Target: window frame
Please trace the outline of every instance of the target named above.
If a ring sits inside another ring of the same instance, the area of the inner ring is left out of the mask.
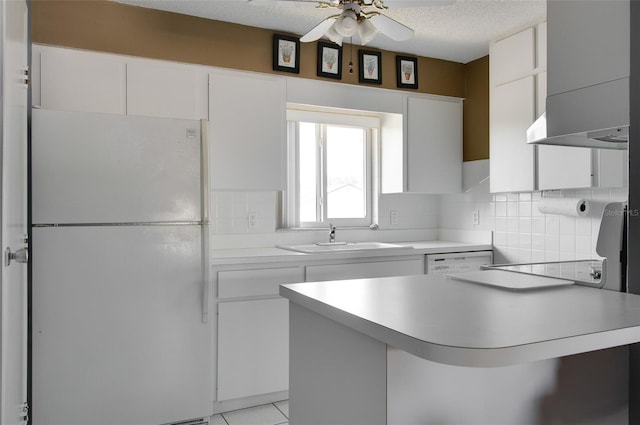
[[[380,118],[361,111],[350,113],[342,110],[329,112],[325,111],[296,109],[290,108],[287,112],[287,184],[286,196],[283,196],[283,223],[285,228],[324,228],[330,224],[340,227],[349,227],[368,228],[376,223],[379,191],[379,156],[377,151],[379,144]],[[366,213],[364,218],[327,218],[326,191],[327,187],[326,176],[326,130],[327,126],[338,126],[364,129],[365,145],[365,176],[364,187],[366,202]],[[316,123],[317,138],[321,142],[315,147],[320,154],[317,158],[318,164],[322,169],[320,183],[322,200],[316,202],[317,216],[322,220],[311,222],[301,222],[299,206],[299,170],[298,156],[299,122]]]

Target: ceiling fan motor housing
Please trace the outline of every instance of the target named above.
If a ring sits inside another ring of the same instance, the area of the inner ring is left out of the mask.
[[[335,24],[335,29],[341,36],[346,37],[350,37],[354,35],[357,31],[358,27],[358,14],[352,9],[345,9],[338,19]]]

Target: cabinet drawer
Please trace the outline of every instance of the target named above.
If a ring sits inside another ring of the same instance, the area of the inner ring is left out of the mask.
[[[405,260],[374,262],[369,262],[345,264],[306,266],[306,281],[340,280],[343,279],[355,279],[398,276],[424,274],[424,263],[422,259]]]
[[[301,267],[284,267],[282,268],[245,270],[223,271],[218,272],[218,298],[222,299],[229,298],[254,296],[277,295],[279,284],[304,282],[304,269]]]

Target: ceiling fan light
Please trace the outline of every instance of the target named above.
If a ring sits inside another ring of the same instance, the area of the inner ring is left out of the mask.
[[[371,41],[375,37],[378,32],[378,30],[370,21],[366,19],[362,21],[361,20],[358,30],[361,42],[361,45],[364,45]]]
[[[343,46],[342,45],[343,36],[342,36],[336,31],[335,27],[337,23],[337,20],[334,24],[329,27],[325,34],[331,41],[339,45],[339,46]]]
[[[334,26],[337,33],[344,37],[350,37],[354,35],[358,30],[358,24],[357,17],[356,13],[352,10],[345,10],[342,14],[337,20]]]

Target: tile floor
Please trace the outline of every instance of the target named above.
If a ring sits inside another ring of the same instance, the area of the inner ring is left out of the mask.
[[[214,415],[210,421],[210,425],[288,425],[289,405],[288,399],[270,404],[262,405]]]

